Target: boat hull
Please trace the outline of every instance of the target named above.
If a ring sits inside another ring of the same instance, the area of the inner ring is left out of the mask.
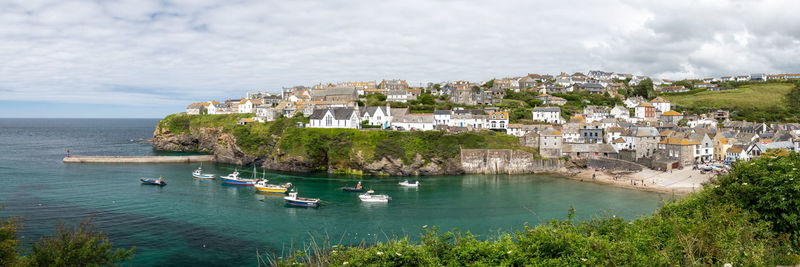
[[[354,192],[364,192],[364,188],[347,187],[343,187],[342,189],[343,191]]]
[[[223,183],[231,185],[251,186],[254,186],[255,182],[256,181],[239,180],[235,180],[231,179],[221,178],[223,182]]]
[[[286,199],[286,203],[290,205],[296,206],[309,207],[317,207],[319,206],[319,202],[317,201],[314,202],[308,201],[294,200]]]
[[[199,175],[193,174],[192,176],[197,179],[213,179],[215,178],[214,175]]]
[[[287,188],[264,188],[256,186],[255,188],[256,188],[258,192],[269,193],[285,193],[287,190]]]
[[[167,183],[163,181],[159,182],[158,180],[152,179],[141,179],[139,180],[143,183],[141,184],[148,185],[165,186]]]

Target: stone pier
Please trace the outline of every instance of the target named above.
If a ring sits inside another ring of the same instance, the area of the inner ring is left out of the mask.
[[[193,155],[189,156],[70,156],[63,158],[63,163],[182,163],[205,162],[214,161],[214,155]]]

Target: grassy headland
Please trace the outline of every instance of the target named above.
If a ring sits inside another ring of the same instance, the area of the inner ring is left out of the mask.
[[[726,263],[744,266],[761,266],[792,265],[800,262],[800,188],[800,155],[793,153],[787,156],[735,163],[732,172],[705,186],[704,190],[692,194],[682,199],[669,201],[652,215],[629,221],[613,217],[600,217],[590,221],[576,221],[572,219],[573,210],[569,211],[569,219],[552,221],[536,226],[525,226],[524,230],[500,235],[486,240],[479,239],[467,232],[456,231],[441,233],[436,227],[424,228],[419,242],[406,238],[395,238],[369,245],[351,246],[313,246],[306,250],[296,252],[290,257],[272,263],[276,265],[287,266],[300,263],[315,266],[331,265],[374,266],[626,266],[686,266],[703,265],[720,266]]]
[[[240,118],[253,116],[249,114],[213,115],[196,115],[172,114],[159,122],[159,126],[175,133],[188,132],[197,128],[222,128],[224,133],[231,133],[236,139],[236,145],[245,153],[255,156],[263,156],[278,155],[282,157],[298,157],[310,160],[322,166],[350,166],[352,161],[360,160],[367,163],[379,160],[385,156],[401,160],[408,165],[418,154],[427,162],[432,159],[439,159],[443,160],[457,158],[460,148],[469,149],[522,149],[535,154],[537,150],[520,146],[518,137],[487,131],[452,134],[441,131],[417,131],[413,132],[391,131],[367,131],[352,129],[327,129],[298,127],[298,122],[308,122],[305,118],[281,118],[271,122],[240,125],[236,123]]]
[[[716,91],[695,90],[685,93],[667,94],[663,96],[678,107],[675,109],[697,113],[702,113],[718,109],[732,110],[732,119],[742,119],[750,121],[771,121],[778,122],[785,121],[790,122],[799,121],[797,111],[800,110],[800,103],[793,103],[800,100],[794,97],[798,90],[797,85],[793,83],[761,83],[744,85],[732,90]]]

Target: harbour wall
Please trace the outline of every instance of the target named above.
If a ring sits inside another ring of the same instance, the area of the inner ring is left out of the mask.
[[[62,159],[64,163],[182,163],[205,162],[215,161],[215,155],[192,155],[190,156],[68,156]]]
[[[543,172],[561,172],[565,171],[564,162],[559,159],[535,159],[532,154],[524,151],[507,149],[461,149],[461,164],[465,173],[484,174],[521,174]]]

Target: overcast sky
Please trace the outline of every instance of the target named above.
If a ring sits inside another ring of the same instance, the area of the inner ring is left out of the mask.
[[[430,81],[466,80],[477,81],[536,73],[584,72],[597,69],[667,78],[697,78],[756,73],[800,73],[800,1],[569,1],[344,1],[146,1],[70,1],[8,0],[0,2],[0,117],[159,117],[182,110],[191,102],[240,97],[251,90],[278,91],[283,86],[336,82],[401,78],[417,84]]]

